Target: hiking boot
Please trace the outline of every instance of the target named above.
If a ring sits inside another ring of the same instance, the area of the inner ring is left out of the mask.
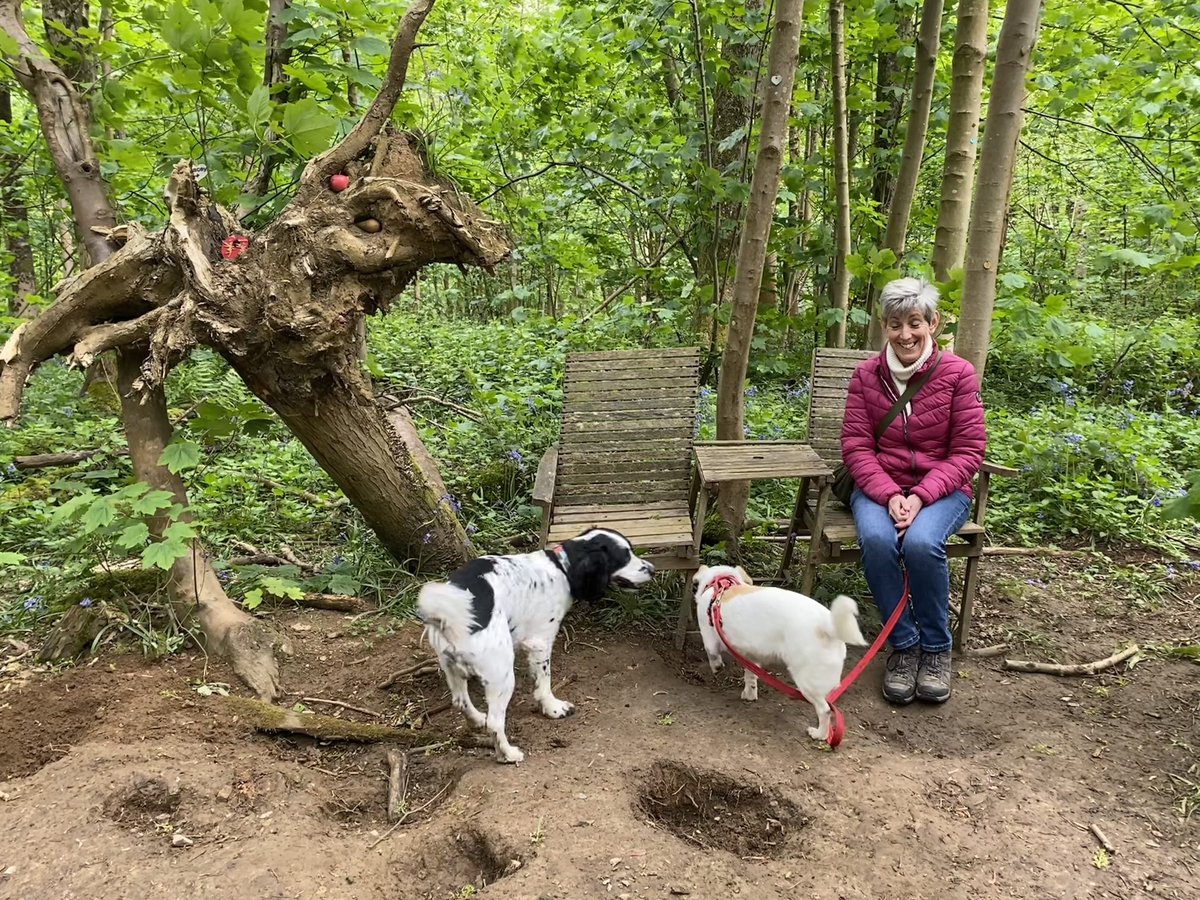
[[[921,653],[919,647],[913,647],[908,649],[893,651],[887,661],[882,690],[884,698],[893,704],[904,705],[912,702],[917,692],[917,671]]]
[[[938,653],[922,652],[920,659],[916,680],[916,697],[923,701],[933,703],[943,703],[951,697],[951,683],[952,671],[950,650]]]

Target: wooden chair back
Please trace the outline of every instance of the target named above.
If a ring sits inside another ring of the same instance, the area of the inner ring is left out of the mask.
[[[850,378],[857,365],[875,355],[876,351],[829,348],[818,348],[814,350],[809,405],[808,442],[828,466],[834,468],[842,462],[840,438]]]

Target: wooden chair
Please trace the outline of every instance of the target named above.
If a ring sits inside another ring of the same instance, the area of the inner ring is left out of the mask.
[[[841,463],[841,432],[850,378],[858,364],[874,355],[873,351],[818,348],[813,357],[808,426],[808,443],[832,469]],[[817,566],[861,560],[861,551],[856,545],[856,531],[851,512],[832,496],[830,486],[826,483],[815,505],[806,499],[802,519],[812,541],[805,569],[804,584],[812,586]],[[972,515],[947,546],[948,556],[967,558],[962,602],[957,618],[954,647],[961,650],[967,639],[971,623],[973,602],[978,589],[979,563],[983,552],[988,495],[991,475],[1015,476],[1017,470],[985,462],[974,484],[975,501]]]
[[[696,422],[700,348],[667,349],[571,353],[566,358],[560,440],[541,458],[533,492],[533,502],[543,509],[541,546],[568,539],[593,526],[613,528],[630,538],[637,553],[661,570],[689,570],[699,568],[699,539],[693,520],[692,448]]]

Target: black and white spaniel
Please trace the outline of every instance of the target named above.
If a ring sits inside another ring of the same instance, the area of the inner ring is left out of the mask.
[[[559,718],[572,714],[575,706],[552,695],[550,667],[552,649],[563,618],[575,600],[599,600],[611,584],[633,587],[648,582],[655,567],[633,554],[630,542],[618,532],[595,528],[550,549],[520,555],[484,556],[467,563],[443,582],[425,584],[418,595],[417,609],[450,690],[453,703],[476,727],[485,727],[493,734],[498,761],[520,763],[525,755],[509,742],[505,733],[506,711],[515,687],[515,647],[524,649],[535,684],[534,697],[546,717]],[[468,679],[473,676],[482,682],[487,708],[486,715],[475,708],[468,692]]]

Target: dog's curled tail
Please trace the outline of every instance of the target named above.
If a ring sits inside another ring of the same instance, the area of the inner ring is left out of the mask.
[[[861,633],[858,621],[858,610],[856,602],[850,597],[845,595],[838,595],[832,603],[830,609],[832,617],[834,634],[836,638],[846,644],[859,646],[868,644]]]
[[[462,589],[443,582],[426,583],[420,590],[416,605],[419,616],[428,628],[434,630],[451,646],[458,646],[468,637],[473,620],[470,610],[469,598]]]

